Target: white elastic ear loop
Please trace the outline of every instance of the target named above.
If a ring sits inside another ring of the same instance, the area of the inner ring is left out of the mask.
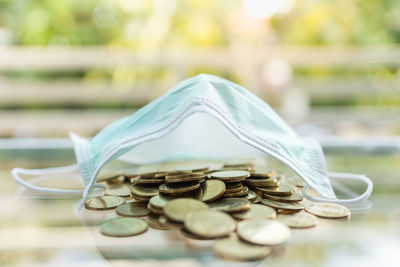
[[[357,174],[343,173],[328,172],[328,177],[340,180],[358,180],[363,182],[367,184],[367,188],[364,193],[357,197],[349,199],[332,199],[326,198],[316,197],[309,195],[307,191],[310,187],[308,185],[304,186],[302,190],[303,196],[307,199],[311,201],[318,202],[327,202],[341,204],[353,204],[361,202],[367,200],[371,194],[372,193],[373,185],[372,181],[367,177],[364,175]]]
[[[79,166],[77,164],[73,165],[66,166],[53,168],[37,169],[30,169],[16,168],[12,169],[11,173],[14,179],[21,185],[31,190],[43,193],[53,194],[57,194],[74,195],[81,196],[84,192],[84,190],[75,190],[59,189],[37,186],[36,186],[24,180],[19,176],[20,174],[31,175],[35,175],[56,174],[70,172],[74,171],[79,170]],[[106,186],[102,184],[97,184],[97,183],[93,186],[98,187],[105,188]]]

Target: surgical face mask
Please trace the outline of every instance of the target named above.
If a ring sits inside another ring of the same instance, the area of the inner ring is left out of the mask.
[[[162,96],[142,108],[130,116],[119,119],[108,126],[90,140],[71,134],[78,165],[40,170],[13,169],[12,174],[19,183],[31,189],[45,193],[82,194],[81,208],[90,191],[96,188],[104,188],[103,184],[96,183],[96,176],[105,164],[117,158],[136,163],[145,163],[177,160],[198,159],[224,160],[241,157],[259,157],[272,156],[288,166],[308,184],[303,191],[305,197],[315,201],[326,201],[350,205],[367,199],[372,191],[372,183],[367,177],[360,175],[327,173],[323,152],[319,144],[315,141],[301,139],[272,109],[269,105],[241,86],[216,76],[201,74],[180,83]],[[34,174],[67,172],[79,168],[83,178],[85,189],[72,191],[38,187],[28,183],[20,178],[18,174]],[[367,183],[367,190],[362,194],[352,199],[338,200],[330,183],[329,174],[332,178],[343,179],[355,179]],[[308,187],[313,188],[321,197],[310,196],[307,192]]]

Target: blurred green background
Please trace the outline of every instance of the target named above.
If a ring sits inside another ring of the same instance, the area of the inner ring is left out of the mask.
[[[379,1],[375,0],[290,0],[274,1],[250,0],[194,1],[158,0],[150,1],[112,0],[88,1],[54,1],[0,0],[0,122],[0,137],[67,137],[69,131],[74,131],[82,135],[91,136],[115,119],[131,113],[166,91],[181,80],[200,73],[211,73],[235,81],[257,94],[275,108],[300,134],[322,136],[396,135],[400,133],[399,115],[400,95],[400,49],[397,44],[400,40],[400,2],[392,0]]]
[[[148,266],[152,263],[165,266],[219,266],[211,252],[178,246],[176,235],[146,239],[152,243],[145,260],[121,259],[118,250],[130,248],[120,244],[97,241],[93,233],[98,232],[96,227],[84,227],[73,211],[76,199],[37,199],[21,189],[11,176],[10,169],[15,167],[40,168],[76,163],[71,144],[67,139],[70,131],[89,138],[109,123],[136,110],[162,94],[182,80],[200,73],[215,74],[239,83],[266,101],[301,135],[318,137],[323,145],[329,170],[367,174],[373,181],[372,210],[364,214],[353,213],[350,224],[338,222],[322,232],[298,232],[285,254],[274,256],[267,264],[305,266],[390,266],[397,261],[400,212],[399,208],[400,126],[400,1],[390,0],[181,0],[34,0],[0,0],[0,178],[0,266],[102,266],[98,247],[109,245],[110,253],[103,256],[114,266]]]

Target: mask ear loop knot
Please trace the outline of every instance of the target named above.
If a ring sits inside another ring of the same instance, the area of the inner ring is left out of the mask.
[[[310,189],[309,185],[305,185],[302,190],[303,196],[307,199],[314,202],[327,202],[339,204],[342,204],[346,206],[355,206],[357,210],[364,210],[370,208],[370,203],[367,204],[368,207],[359,208],[356,204],[359,204],[364,202],[368,199],[372,192],[373,188],[373,184],[371,180],[366,176],[361,174],[341,173],[332,172],[328,172],[328,176],[332,179],[341,180],[357,180],[362,182],[366,184],[367,186],[366,190],[360,195],[356,197],[348,199],[332,199],[312,196],[308,194],[308,190]]]
[[[57,194],[72,195],[81,196],[88,190],[72,190],[51,188],[38,186],[34,185],[31,183],[24,180],[20,177],[21,174],[26,175],[38,175],[53,174],[66,173],[75,171],[79,170],[79,166],[76,164],[72,165],[54,168],[38,169],[30,169],[16,168],[12,169],[11,173],[14,179],[21,185],[28,189],[39,192],[43,193],[52,194]],[[98,183],[95,183],[93,187],[98,188],[105,189],[106,185]]]

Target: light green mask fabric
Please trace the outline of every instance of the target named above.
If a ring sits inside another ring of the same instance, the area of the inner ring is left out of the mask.
[[[314,189],[323,196],[329,198],[336,198],[326,173],[324,159],[321,149],[306,145],[287,124],[275,113],[269,105],[241,86],[216,76],[202,74],[186,80],[180,83],[162,96],[142,108],[132,115],[116,121],[104,129],[89,141],[72,134],[76,156],[86,184],[90,189],[94,184],[96,174],[104,164],[130,151],[134,154],[134,148],[139,145],[161,137],[171,132],[176,128],[188,117],[199,112],[209,114],[229,130],[229,133],[245,144],[270,155],[288,165]],[[155,147],[150,147],[146,150],[151,152],[152,161],[159,160],[196,159],[207,157],[213,159],[212,155],[204,154],[192,149],[189,142],[188,147],[181,146],[181,142],[185,139],[200,141],[206,146],[211,148],[220,146],[207,138],[193,136],[197,131],[190,131],[183,140],[181,136],[167,143],[173,153],[163,153]],[[207,119],[202,119],[201,124],[202,128],[208,128]],[[218,133],[209,128],[209,136]],[[218,155],[219,158],[228,158],[233,155]],[[137,159],[143,154],[138,151]],[[240,151],[237,151],[237,156],[241,156]],[[212,154],[212,149],[207,152]]]
[[[81,202],[82,206],[89,192],[98,185],[95,179],[102,166],[114,159],[119,158],[133,162],[140,163],[186,159],[216,159],[220,160],[241,157],[258,156],[267,154],[279,160],[290,167],[310,186],[322,196],[333,200],[336,198],[326,171],[324,156],[318,142],[304,141],[278,116],[270,106],[246,89],[230,81],[211,75],[202,74],[183,81],[163,95],[142,108],[130,116],[122,118],[112,123],[100,132],[90,140],[71,134],[74,145],[76,158],[84,180],[85,188]]]

